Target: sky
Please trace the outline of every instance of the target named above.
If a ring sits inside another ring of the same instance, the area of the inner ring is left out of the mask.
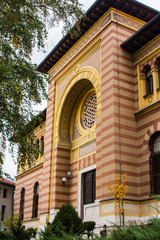
[[[32,57],[32,62],[38,64],[43,61],[43,60],[48,54],[56,45],[61,39],[63,37],[62,34],[61,30],[62,28],[62,24],[61,24],[57,27],[49,30],[49,33],[47,41],[46,39],[45,50],[46,51],[45,53],[41,52],[38,52],[37,49],[34,49]],[[13,178],[16,176],[16,170],[17,168],[15,163],[14,163],[12,158],[10,154],[6,150],[6,158],[4,163],[3,170],[7,173]],[[160,11],[160,0],[140,0],[138,1],[146,5]],[[96,0],[80,0],[80,1],[84,6],[84,10],[86,11],[95,1]],[[42,107],[42,111],[46,106],[46,103],[44,103]],[[108,0],[104,0],[106,1]]]

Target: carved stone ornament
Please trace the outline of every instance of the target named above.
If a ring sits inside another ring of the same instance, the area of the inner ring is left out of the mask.
[[[94,92],[90,95],[89,96],[85,102],[83,109],[82,118],[82,122],[83,126],[85,129],[89,129],[94,125],[95,121],[96,112],[97,106],[97,102],[96,93]]]

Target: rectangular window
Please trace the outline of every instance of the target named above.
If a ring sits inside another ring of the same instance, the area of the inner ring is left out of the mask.
[[[6,206],[2,205],[1,216],[1,220],[4,220],[4,218]]]
[[[3,198],[7,198],[7,189],[3,189]]]
[[[94,203],[96,198],[96,170],[92,170],[94,171],[90,171],[86,173],[84,173],[84,189],[83,187],[84,191],[83,195],[84,197],[84,204]]]

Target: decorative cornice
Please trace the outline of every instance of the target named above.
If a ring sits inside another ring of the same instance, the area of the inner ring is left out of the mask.
[[[29,169],[25,170],[24,172],[19,174],[20,175],[17,175],[16,179],[20,178],[25,175],[38,169],[39,168],[40,168],[43,166],[43,162],[42,162],[38,164]]]
[[[160,48],[160,35],[159,35],[149,44],[148,44],[141,49],[140,51],[135,54],[134,58],[135,64],[138,64],[139,61],[141,61],[155,51]]]
[[[112,7],[103,17],[99,19],[77,43],[72,47],[70,49],[47,73],[51,74],[52,78],[54,77],[63,70],[65,66],[69,65],[70,62],[74,59],[75,59],[78,54],[83,51],[84,48],[88,45],[100,34],[102,30],[108,26],[111,22],[117,22],[118,20],[118,23],[133,30],[133,31],[137,31],[139,28],[143,26],[144,22],[133,17],[116,10]],[[90,46],[87,51],[82,54],[80,58],[83,58],[84,54],[91,50],[91,49],[94,45],[94,43],[90,49]],[[98,42],[96,40],[95,44],[100,42],[100,38],[99,37]],[[78,61],[80,60],[78,57]]]
[[[140,19],[146,22],[150,21],[150,20],[158,14],[158,11],[157,11],[142,4],[137,1],[133,0],[127,1],[129,0],[123,0],[123,4],[119,4],[119,0],[109,1],[100,0],[96,0],[94,4],[90,7],[86,13],[86,18],[82,19],[80,23],[81,32],[80,36],[76,39],[71,37],[69,33],[65,36],[49,54],[40,64],[39,67],[39,71],[46,73],[50,70],[52,66],[56,64],[64,55],[67,52],[76,44],[80,39],[82,37],[91,29],[93,25],[99,21],[99,19],[102,19],[105,14],[112,8],[116,9],[116,11],[123,11],[124,15],[130,15],[131,18]]]
[[[137,30],[143,26],[144,24],[145,23],[140,23],[137,21],[133,20],[128,17],[115,13],[113,13],[113,19],[117,21],[119,22],[117,23],[121,23],[127,26],[132,28],[133,30],[133,28]]]
[[[58,79],[56,79],[57,84],[58,84],[68,75],[73,71],[73,75],[75,72],[75,68],[76,70],[78,65],[80,68],[80,64],[83,62],[92,54],[98,49],[100,48],[101,40],[99,37],[92,45],[77,58],[71,66],[69,66],[67,70],[58,76]]]

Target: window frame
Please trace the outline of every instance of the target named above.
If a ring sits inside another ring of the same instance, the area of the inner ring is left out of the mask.
[[[39,184],[37,181],[34,185],[33,198],[32,214],[32,218],[37,218],[38,216],[38,211],[39,197]]]
[[[151,72],[151,67],[148,65],[147,64],[145,71],[145,79],[146,91],[146,95],[152,94],[153,92],[153,76]]]
[[[96,197],[96,169],[83,173],[83,203],[84,205],[88,204],[95,203]]]
[[[21,220],[25,219],[24,218],[24,211],[25,197],[25,190],[24,186],[21,190],[21,196],[20,203],[20,207],[19,211]]]
[[[159,87],[157,88],[160,88],[160,61],[159,59],[158,68],[158,79]]]
[[[44,153],[44,136],[41,136],[41,154],[43,157]]]
[[[7,189],[5,188],[3,188],[3,198],[7,198]]]
[[[3,222],[5,213],[6,209],[6,206],[4,205],[2,205],[1,212],[1,219]]]
[[[149,145],[149,149],[151,154],[150,155],[149,161],[150,167],[150,182],[151,194],[154,194],[159,195],[160,193],[160,141],[159,144],[158,151],[155,151],[155,141],[157,145],[157,143],[156,140],[159,135],[160,137],[160,131],[156,131],[150,138]]]

